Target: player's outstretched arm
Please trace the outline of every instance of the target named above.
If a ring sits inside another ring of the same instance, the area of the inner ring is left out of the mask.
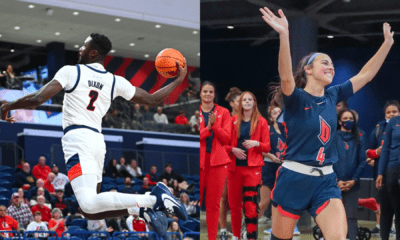
[[[130,101],[136,103],[143,105],[147,105],[151,107],[155,107],[160,103],[166,99],[172,92],[173,90],[183,82],[187,74],[187,64],[186,64],[183,69],[179,64],[180,63],[176,62],[179,69],[178,76],[173,82],[162,88],[152,94],[150,94],[144,90],[140,88],[136,88],[136,92],[134,96]]]
[[[384,23],[383,26],[384,41],[383,43],[375,55],[368,61],[357,75],[350,79],[352,83],[353,87],[353,91],[354,93],[361,89],[364,86],[373,79],[381,67],[392,46],[394,42],[393,36],[395,32],[391,32],[391,27],[388,23]]]
[[[62,85],[57,81],[53,79],[52,81],[51,81],[36,92],[29,94],[17,100],[12,102],[4,103],[1,106],[1,119],[3,120],[7,120],[7,113],[12,110],[19,109],[33,108],[42,104],[48,100],[63,89]]]
[[[281,9],[277,10],[281,18],[279,18],[270,10],[266,7],[260,9],[261,14],[262,12],[262,17],[265,22],[270,25],[273,29],[279,33],[280,41],[280,45],[278,66],[279,74],[281,79],[281,83],[282,91],[285,95],[290,96],[294,90],[295,86],[295,83],[293,75],[292,66],[292,61],[290,51],[289,33],[288,24],[286,17]]]

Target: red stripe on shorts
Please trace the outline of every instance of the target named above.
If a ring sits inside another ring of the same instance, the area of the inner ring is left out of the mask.
[[[278,210],[280,214],[286,217],[287,217],[297,220],[301,217],[298,215],[293,214],[282,209],[282,208],[279,204],[278,206]]]
[[[272,190],[270,195],[271,201],[273,198],[273,193],[278,179],[279,171],[282,167],[281,165],[277,170],[276,174],[276,178],[273,189]]]
[[[330,201],[331,200],[327,200],[326,202],[319,207],[316,211],[316,215],[317,215],[323,211],[329,203]]]
[[[80,176],[82,175],[82,171],[80,163],[78,163],[72,167],[68,172],[68,177],[70,182],[75,178]]]

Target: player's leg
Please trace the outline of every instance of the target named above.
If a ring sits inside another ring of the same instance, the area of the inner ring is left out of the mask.
[[[268,186],[262,185],[260,189],[260,199],[259,208],[260,210],[258,216],[259,219],[263,216],[265,211],[270,203],[270,198],[271,190]]]
[[[217,236],[218,229],[219,215],[220,202],[225,181],[227,174],[228,169],[226,165],[222,165],[220,166],[216,166],[210,167],[208,177],[206,180],[206,219],[208,231],[208,239],[215,240]]]
[[[231,219],[232,231],[235,239],[240,239],[241,233],[242,210],[242,177],[241,172],[237,169],[240,167],[236,167],[236,171],[228,171],[228,198],[231,215]]]
[[[358,190],[356,191],[352,191],[342,192],[342,197],[346,215],[348,227],[348,233],[347,235],[350,240],[355,240],[357,235],[358,230],[357,221],[357,216],[358,198],[359,192]]]
[[[258,216],[259,220],[262,217],[265,211],[268,207],[271,201],[270,195],[274,185],[276,178],[276,173],[280,165],[275,163],[268,162],[264,162],[265,164],[262,168],[262,185],[260,191],[260,201],[259,206],[260,210]]]
[[[284,211],[279,207],[281,206],[274,206],[274,204],[271,206],[272,210],[272,229],[271,240],[284,239],[292,239],[294,229],[298,220],[298,217],[293,215],[292,217],[290,213]]]
[[[329,240],[333,239],[338,240],[345,240],[347,233],[347,223],[345,210],[341,199],[331,199],[325,207],[318,214],[315,219],[316,222],[320,228],[324,236],[324,239]]]
[[[220,231],[221,235],[227,232],[226,227],[227,229],[227,221],[228,205],[229,207],[228,200],[228,192],[227,187],[228,189],[227,182],[227,178],[226,178],[224,186],[220,203],[220,219],[219,217]]]
[[[394,224],[395,222],[396,233],[397,239],[400,239],[400,168],[398,167],[394,167],[396,168],[391,168],[387,170],[387,177],[388,181],[387,181],[389,197],[390,197],[395,217]]]
[[[245,175],[243,179],[243,204],[244,208],[245,220],[247,232],[247,239],[257,239],[258,233],[258,215],[259,205],[258,207],[259,199],[259,193],[261,181],[261,167],[246,167],[246,171]]]
[[[384,175],[381,189],[379,189],[380,199],[379,197],[381,210],[380,225],[380,231],[381,239],[384,240],[388,240],[390,236],[390,233],[393,219],[394,211],[390,197],[388,191],[387,177],[388,176]]]

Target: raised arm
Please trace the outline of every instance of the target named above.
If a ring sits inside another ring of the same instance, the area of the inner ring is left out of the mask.
[[[279,18],[266,7],[262,8],[259,9],[263,15],[262,17],[265,22],[270,25],[273,29],[279,33],[280,41],[280,45],[278,65],[278,69],[281,80],[282,93],[289,97],[293,92],[295,87],[295,83],[293,75],[292,66],[292,61],[290,52],[289,31],[288,26],[288,22],[282,10],[280,8],[278,11],[280,18]]]
[[[384,41],[383,43],[375,55],[368,61],[357,75],[350,79],[353,85],[353,90],[355,94],[359,90],[375,77],[375,76],[381,67],[392,46],[394,42],[393,36],[395,32],[391,32],[391,27],[388,23],[384,23],[383,26]]]
[[[136,88],[136,92],[132,99],[129,101],[143,105],[147,105],[151,107],[155,107],[160,103],[166,99],[172,92],[173,90],[183,82],[187,74],[187,64],[186,64],[183,69],[179,64],[177,61],[177,65],[179,69],[178,76],[173,82],[162,88],[152,94],[150,94],[144,90],[140,88]]]
[[[15,101],[7,103],[3,103],[1,107],[1,119],[12,123],[12,122],[16,121],[12,117],[7,119],[7,113],[12,110],[19,109],[33,108],[42,104],[48,100],[59,92],[63,89],[62,85],[56,80],[54,79],[34,93],[29,94]]]

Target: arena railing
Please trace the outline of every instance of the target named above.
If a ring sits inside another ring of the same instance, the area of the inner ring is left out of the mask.
[[[25,239],[30,238],[47,239],[51,237],[55,237],[53,238],[58,239],[58,236],[56,232],[54,231],[25,231],[23,235],[24,240]],[[38,234],[36,238],[35,234]]]
[[[184,233],[184,234],[183,238],[188,237],[189,237],[195,240],[199,240],[200,238],[200,233],[198,232],[188,232]]]
[[[16,231],[8,231],[0,230],[0,234],[4,234],[6,235],[4,239],[17,239],[21,240],[22,239],[21,234],[20,232]],[[11,238],[10,234],[14,234],[13,235]],[[19,236],[16,236],[17,235]]]
[[[156,240],[160,239],[157,233],[152,231],[148,232],[127,232],[117,231],[119,232],[114,232],[112,236],[112,240],[123,240],[125,239],[129,240],[129,237],[144,236],[149,240]]]
[[[82,240],[86,240],[91,238],[110,239],[111,239],[111,237],[109,233],[105,231],[90,231],[83,229],[79,229],[81,230],[67,231],[63,232],[61,239],[61,240],[65,239],[69,239],[73,237],[76,237]]]

